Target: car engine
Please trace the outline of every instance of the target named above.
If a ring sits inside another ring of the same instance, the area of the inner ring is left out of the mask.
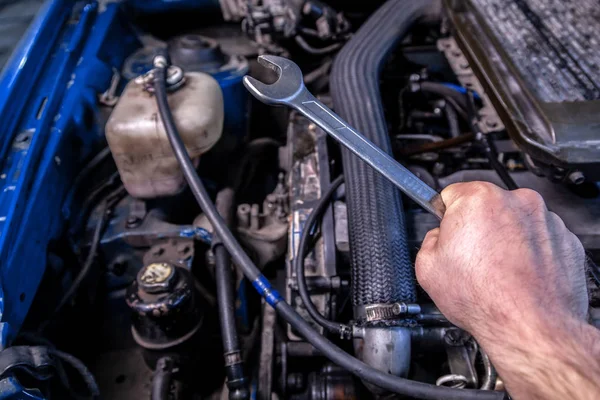
[[[266,84],[285,84],[285,71],[265,67],[270,56],[282,57],[300,66],[305,87],[326,107],[437,192],[456,182],[490,181],[508,190],[534,188],[584,245],[589,261],[590,321],[596,324],[600,273],[593,261],[600,259],[600,48],[600,8],[594,0],[395,0],[364,2],[333,0],[21,0],[0,3],[3,39],[0,49],[0,121],[4,131],[0,151],[0,399],[262,399],[332,400],[362,398],[505,399],[504,383],[476,339],[447,320],[416,282],[413,262],[426,233],[440,222],[301,111],[264,104],[248,92],[246,75]]]

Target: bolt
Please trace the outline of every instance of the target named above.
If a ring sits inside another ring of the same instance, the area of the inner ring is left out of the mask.
[[[585,180],[585,178],[584,174],[580,171],[573,171],[568,175],[568,179],[570,183],[577,185],[578,185],[582,184]]]
[[[445,166],[443,163],[437,162],[436,162],[433,167],[433,169],[432,171],[434,175],[438,176],[442,174],[445,168]]]
[[[467,340],[468,340],[469,336],[467,333],[459,329],[454,328],[456,329],[451,329],[447,330],[445,336],[445,340],[449,345],[458,346],[464,345]]]
[[[127,228],[134,228],[140,225],[141,221],[141,220],[139,217],[135,216],[129,216],[127,219],[126,224]]]
[[[496,128],[498,126],[498,122],[492,119],[487,119],[486,121],[486,125],[491,128]]]
[[[191,246],[188,244],[182,244],[178,246],[177,245],[177,250],[178,254],[183,255],[181,256],[185,255],[191,250]]]
[[[295,391],[300,391],[304,389],[306,384],[305,379],[303,374],[299,373],[292,373],[288,375],[287,380],[287,385],[290,390]]]

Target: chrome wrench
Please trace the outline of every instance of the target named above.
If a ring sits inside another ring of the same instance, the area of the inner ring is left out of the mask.
[[[286,58],[269,55],[258,56],[258,63],[277,72],[278,80],[272,84],[265,84],[249,76],[245,76],[243,81],[245,86],[253,96],[263,103],[271,105],[283,105],[293,108],[317,125],[373,168],[389,180],[414,201],[441,220],[445,211],[445,206],[439,193],[425,183],[389,155],[347,124],[337,115],[310,93],[305,87],[301,70],[296,64]]]

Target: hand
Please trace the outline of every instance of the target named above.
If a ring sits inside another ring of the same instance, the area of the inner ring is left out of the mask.
[[[585,272],[585,253],[580,242],[557,215],[547,210],[544,201],[537,192],[527,189],[508,192],[488,182],[455,183],[441,192],[447,210],[439,228],[428,233],[417,256],[416,273],[419,282],[450,321],[476,335],[484,335],[506,324],[520,324],[523,319],[543,318],[551,312],[553,318],[563,315],[574,315],[582,319],[586,316],[588,305]]]
[[[532,190],[522,189],[509,192],[489,183],[473,182],[450,185],[441,194],[447,209],[439,228],[430,231],[425,238],[416,259],[416,275],[419,282],[446,317],[456,325],[470,332],[489,355],[514,399],[600,399],[600,331],[585,323],[588,307],[584,250],[580,242],[557,215],[548,211],[541,196]]]

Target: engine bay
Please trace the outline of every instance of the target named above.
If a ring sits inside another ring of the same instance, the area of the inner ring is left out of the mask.
[[[592,0],[573,6],[558,0],[449,0],[350,2],[331,0],[88,0],[84,1],[11,2],[0,6],[0,18],[16,20],[13,34],[0,80],[0,118],[3,128],[0,203],[0,399],[301,399],[407,398],[506,399],[502,380],[476,339],[447,320],[415,280],[414,261],[425,235],[440,222],[302,112],[262,103],[248,93],[246,75],[270,85],[286,74],[256,59],[267,54],[293,61],[303,73],[303,84],[320,103],[437,192],[456,182],[487,181],[506,189],[531,188],[540,193],[548,206],[582,242],[589,259],[590,321],[596,326],[600,273],[594,263],[600,259],[600,147],[596,131],[600,123],[599,51],[600,9]]]

